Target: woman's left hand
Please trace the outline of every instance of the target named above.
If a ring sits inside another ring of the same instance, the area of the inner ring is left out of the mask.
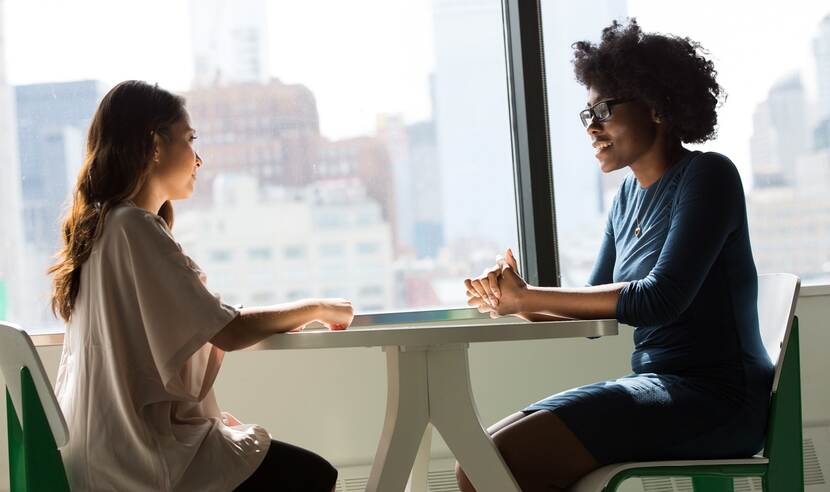
[[[522,307],[528,290],[528,284],[519,276],[514,267],[510,265],[509,259],[508,264],[503,267],[498,278],[498,287],[500,294],[495,305],[491,310],[500,316],[505,316],[519,313],[523,311]]]

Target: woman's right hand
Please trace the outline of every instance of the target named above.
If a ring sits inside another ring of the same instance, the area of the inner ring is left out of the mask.
[[[516,263],[512,254],[512,250],[508,248],[504,256],[497,256],[495,265],[487,269],[478,277],[471,279],[465,279],[465,287],[467,288],[468,304],[479,309],[481,313],[492,311],[498,304],[501,294],[499,286],[499,282],[502,272],[505,267],[511,267],[516,269]]]
[[[350,300],[337,298],[319,299],[319,314],[316,320],[323,324],[331,330],[344,330],[350,326],[354,317],[354,313],[352,304]]]

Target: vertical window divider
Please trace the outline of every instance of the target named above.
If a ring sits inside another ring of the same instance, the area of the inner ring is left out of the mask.
[[[502,0],[502,8],[507,68],[507,81],[510,112],[511,140],[514,165],[514,180],[521,270],[529,284],[543,286],[559,286],[561,282],[557,235],[546,87],[540,0]]]

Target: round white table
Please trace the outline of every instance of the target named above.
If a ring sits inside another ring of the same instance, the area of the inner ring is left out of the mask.
[[[385,421],[367,486],[367,492],[427,491],[427,476],[432,424],[438,430],[478,492],[520,492],[519,488],[492,441],[480,423],[470,383],[468,356],[468,343],[560,338],[611,336],[619,333],[617,320],[578,320],[528,323],[510,319],[505,321],[471,320],[449,323],[419,323],[408,326],[393,326],[357,327],[342,331],[314,330],[274,335],[250,348],[256,350],[310,349],[356,347],[382,347],[386,354],[388,390]]]

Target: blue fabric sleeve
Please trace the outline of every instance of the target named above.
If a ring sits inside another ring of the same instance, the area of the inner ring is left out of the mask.
[[[614,208],[609,213],[605,231],[598,255],[587,283],[587,286],[591,286],[602,285],[612,283],[613,279],[613,273],[616,257],[616,249],[613,225],[613,218]]]
[[[616,310],[617,320],[633,326],[657,326],[666,324],[678,318],[690,305],[722,250],[730,233],[738,228],[743,218],[744,196],[739,174],[733,163],[727,157],[714,153],[706,153],[698,156],[691,162],[679,186],[666,241],[654,267],[645,278],[628,283],[620,293]]]

